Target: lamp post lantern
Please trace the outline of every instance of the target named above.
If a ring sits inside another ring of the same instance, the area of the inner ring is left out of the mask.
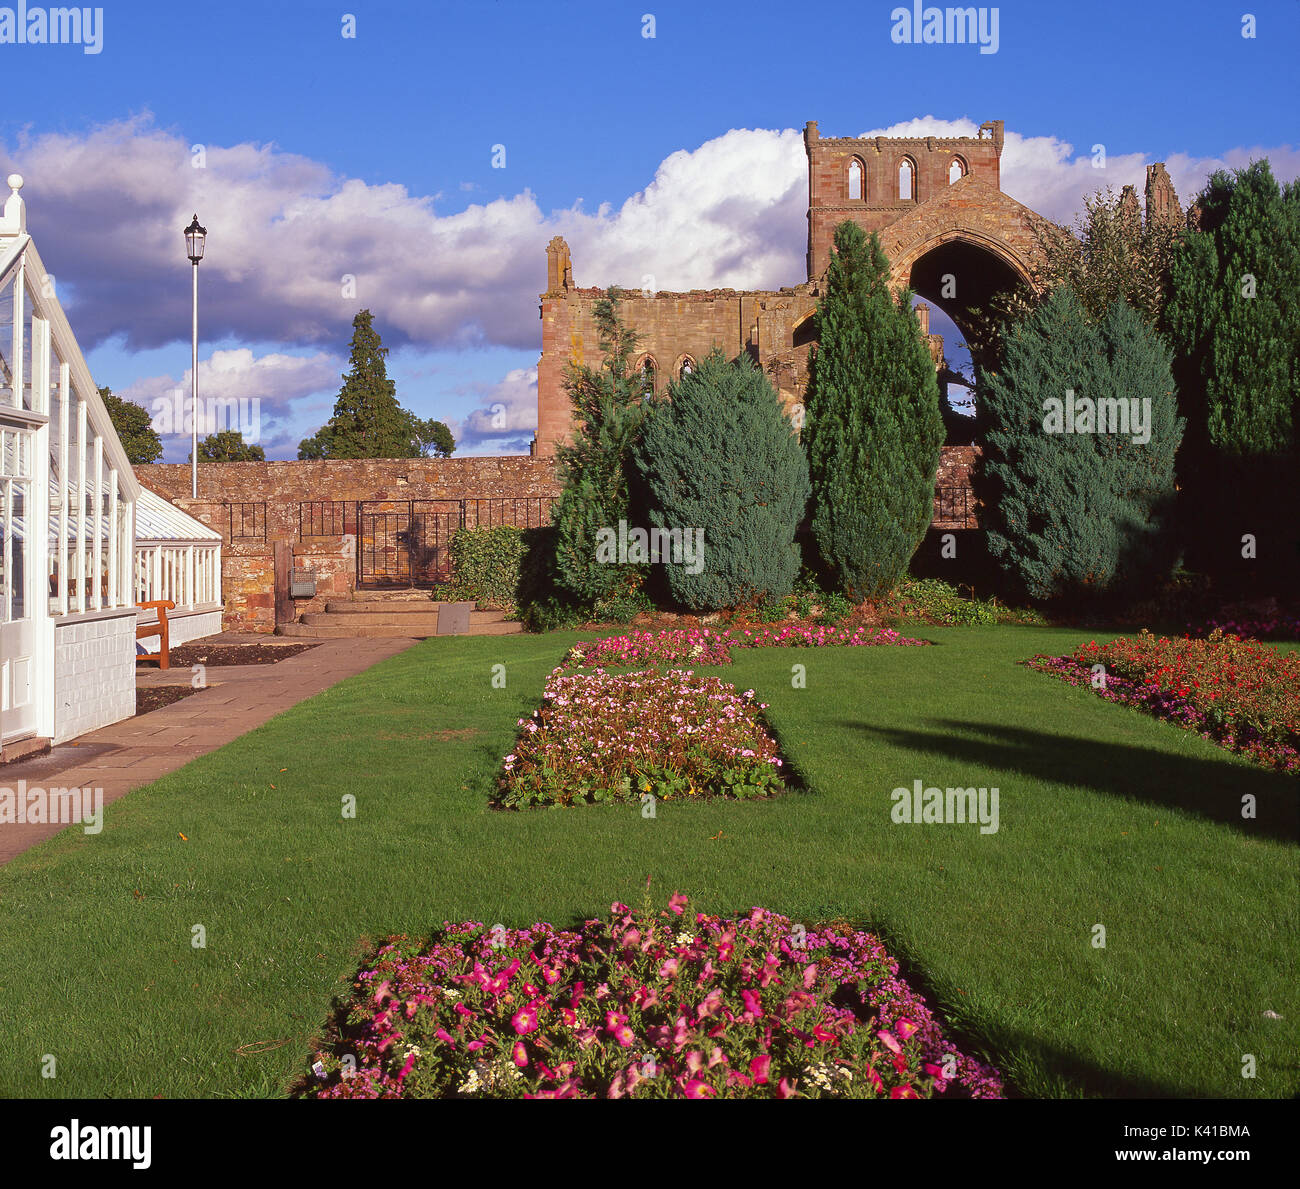
[[[192,498],[197,499],[197,442],[198,420],[198,387],[197,318],[198,276],[197,267],[204,254],[206,231],[199,223],[196,212],[190,225],[184,229],[187,255],[192,265],[192,454]]]

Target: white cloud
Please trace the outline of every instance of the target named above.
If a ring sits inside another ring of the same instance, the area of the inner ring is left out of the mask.
[[[83,135],[47,133],[0,146],[0,166],[25,174],[30,226],[68,301],[74,330],[87,347],[119,335],[128,351],[187,341],[189,334],[189,267],[183,255],[181,229],[196,210],[209,229],[208,253],[200,267],[200,312],[204,339],[293,345],[345,343],[356,310],[370,307],[387,345],[433,350],[497,345],[535,350],[540,344],[535,302],[545,282],[545,244],[556,233],[569,239],[578,285],[658,288],[767,288],[797,284],[804,278],[806,169],[801,132],[738,128],[664,159],[648,186],[619,205],[542,212],[529,190],[441,214],[441,195],[418,196],[396,183],[372,185],[270,144],[208,145],[205,169],[192,168],[189,143],[143,116],[108,124]],[[1093,189],[1142,183],[1148,154],[1109,155],[1104,171],[1092,167],[1091,147],[1007,131],[1001,181],[1006,193],[1050,218],[1068,222]],[[215,353],[200,378],[206,392],[260,397],[276,409],[338,383],[339,360],[241,351]],[[1185,206],[1213,169],[1268,155],[1280,181],[1300,175],[1300,152],[1287,148],[1234,149],[1221,159],[1170,153],[1167,164]],[[531,429],[529,369],[512,372],[483,397],[484,408],[505,404],[511,432]],[[863,133],[975,135],[976,122],[926,117]],[[467,441],[492,442],[489,412],[479,411],[463,423]],[[137,400],[188,383],[155,376],[131,386]]]

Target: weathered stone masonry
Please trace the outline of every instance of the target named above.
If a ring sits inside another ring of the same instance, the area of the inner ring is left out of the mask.
[[[342,534],[304,537],[300,532],[300,504],[316,501],[399,501],[553,497],[560,493],[553,460],[507,456],[490,458],[252,462],[199,465],[199,499],[192,500],[189,464],[153,464],[134,468],[140,481],[223,535],[223,625],[226,630],[274,631],[274,544],[278,540],[291,542],[295,566],[315,572],[318,596],[295,601],[295,613],[323,610],[327,600],[349,597],[357,582],[356,543]],[[255,518],[265,503],[264,519],[252,521],[256,536],[249,540],[231,534],[231,505],[256,505]]]

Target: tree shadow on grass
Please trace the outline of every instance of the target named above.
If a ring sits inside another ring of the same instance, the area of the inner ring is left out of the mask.
[[[991,771],[1003,770],[1193,813],[1252,837],[1267,837],[1294,844],[1300,840],[1300,785],[1293,777],[1266,769],[1172,754],[1150,748],[1088,739],[996,723],[935,720],[935,731],[912,730],[843,720],[840,724],[917,752],[938,753]],[[1256,798],[1256,818],[1242,818],[1242,798],[1249,793]]]

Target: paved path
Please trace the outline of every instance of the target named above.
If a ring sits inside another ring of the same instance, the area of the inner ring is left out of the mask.
[[[205,673],[209,688],[149,713],[85,734],[42,755],[0,767],[0,788],[16,790],[21,779],[30,788],[102,788],[105,805],[256,728],[281,712],[415,644],[411,638],[374,638],[330,641],[272,665],[210,666]],[[67,827],[63,825],[0,823],[0,863],[7,862],[18,854]],[[141,670],[140,685],[189,684],[190,670],[177,668],[161,674]]]

